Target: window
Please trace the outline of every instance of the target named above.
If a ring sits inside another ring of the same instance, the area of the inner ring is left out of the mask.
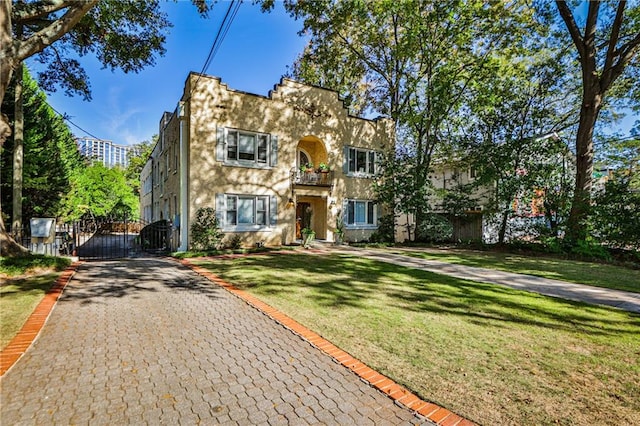
[[[348,147],[346,148],[347,162],[346,172],[349,174],[372,175],[376,174],[376,152],[371,150],[361,149]]]
[[[377,206],[375,201],[355,200],[347,200],[347,209],[346,226],[371,227],[377,227]]]
[[[218,218],[223,222],[221,225],[224,229],[231,230],[257,230],[270,227],[276,224],[276,196],[270,196],[243,195],[227,194],[218,194],[217,203]]]
[[[267,134],[220,128],[218,131],[218,150],[217,159],[230,163],[237,163],[242,165],[263,167],[268,165],[273,166],[275,165],[277,153],[277,138]]]

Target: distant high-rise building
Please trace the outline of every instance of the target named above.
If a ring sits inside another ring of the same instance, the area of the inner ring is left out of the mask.
[[[108,140],[102,140],[84,136],[76,138],[75,140],[79,150],[80,154],[90,159],[99,161],[107,167],[111,168],[117,165],[125,168],[129,162],[129,156],[134,153],[134,148],[131,146],[118,145]]]

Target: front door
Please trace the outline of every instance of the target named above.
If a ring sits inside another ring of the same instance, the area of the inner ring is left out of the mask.
[[[296,239],[302,239],[301,230],[307,227],[311,228],[311,204],[307,202],[298,202],[296,206]]]

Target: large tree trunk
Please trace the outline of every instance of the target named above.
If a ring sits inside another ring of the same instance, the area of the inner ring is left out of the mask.
[[[11,1],[0,1],[0,46],[4,47],[13,45],[12,35],[11,18]],[[0,52],[0,104],[3,99],[10,82],[14,68],[13,58],[4,52]],[[4,114],[0,114],[0,148],[4,145],[4,141],[11,135],[11,128],[9,124],[8,117]]]
[[[19,238],[23,235],[22,207],[23,191],[24,138],[23,96],[23,65],[20,63],[15,76],[15,103],[14,108],[15,112],[14,129],[13,175],[13,199],[12,222],[12,233],[14,237]]]
[[[502,213],[498,235],[498,244],[500,245],[504,244],[507,226],[510,213],[510,209],[505,209]]]
[[[2,217],[2,213],[0,209],[0,257],[9,257],[24,256],[29,254],[28,250],[17,243],[6,231]]]
[[[583,99],[578,130],[576,138],[576,175],[574,195],[568,221],[567,240],[571,243],[585,239],[587,235],[588,223],[591,200],[593,165],[594,156],[593,135],[595,125],[602,103],[602,95],[597,88],[598,83],[597,78],[588,83],[585,80]]]

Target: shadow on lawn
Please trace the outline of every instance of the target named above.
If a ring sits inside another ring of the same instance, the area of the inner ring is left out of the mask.
[[[439,313],[460,316],[473,323],[495,327],[501,322],[506,328],[510,322],[567,331],[581,331],[596,335],[633,334],[640,325],[640,315],[619,311],[615,309],[550,297],[491,284],[469,281],[438,274],[350,256],[320,256],[300,254],[287,255],[273,254],[199,263],[240,288],[256,288],[263,294],[285,295],[292,291],[291,286],[301,286],[310,290],[308,294],[323,306],[346,307],[364,310],[373,298],[390,307],[419,312]]]

